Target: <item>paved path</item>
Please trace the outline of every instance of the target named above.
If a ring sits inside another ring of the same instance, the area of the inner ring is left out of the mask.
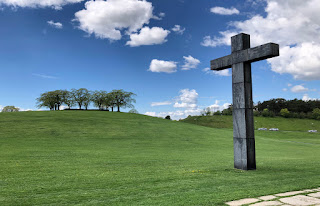
[[[279,205],[284,206],[320,206],[320,188],[316,188],[318,189],[311,189],[299,191],[295,191],[265,196],[255,198],[251,198],[243,199],[229,202],[225,203],[230,206],[248,206],[246,205],[255,206],[275,206]]]

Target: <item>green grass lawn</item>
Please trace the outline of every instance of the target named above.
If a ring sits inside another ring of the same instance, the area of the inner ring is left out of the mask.
[[[278,128],[283,131],[299,131],[306,132],[309,130],[317,130],[320,132],[320,120],[308,119],[285,118],[281,117],[263,117],[254,117],[254,125],[256,130],[259,128]],[[226,128],[233,129],[233,123],[232,116],[224,116],[216,115],[214,116],[192,116],[180,121],[184,122],[199,125],[216,128]]]
[[[320,148],[320,135],[298,131],[294,132],[285,131],[275,132],[262,131],[256,132],[257,171],[242,171],[233,169],[233,152],[232,129],[213,128],[133,114],[90,111],[62,111],[58,112],[34,112],[0,113],[0,205],[222,205],[227,201],[294,190],[320,187],[320,166],[319,162]]]

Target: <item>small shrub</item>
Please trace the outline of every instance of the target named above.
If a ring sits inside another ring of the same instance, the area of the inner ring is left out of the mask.
[[[291,117],[290,116],[290,113],[288,109],[286,107],[285,109],[281,109],[280,114],[280,116],[287,118]]]
[[[221,115],[221,113],[218,109],[218,111],[214,112],[214,115]]]
[[[301,116],[299,114],[295,112],[296,113],[292,113],[291,112],[290,117],[295,118],[299,118]]]
[[[253,115],[256,116],[260,116],[260,112],[258,111],[253,111]]]
[[[170,114],[169,116],[168,114],[165,118],[165,119],[170,120],[171,120]]]
[[[319,108],[315,108],[312,112],[312,115],[313,119],[320,119],[320,109]]]
[[[306,113],[302,112],[299,114],[299,118],[302,119],[306,118],[307,117]]]
[[[131,113],[138,114],[140,113],[135,109],[132,109],[127,113]]]
[[[270,113],[268,109],[267,108],[263,110],[261,114],[263,117],[269,117],[270,115]]]
[[[20,109],[15,107],[16,106],[7,106],[3,108],[2,111],[3,112],[19,112]]]
[[[222,115],[232,115],[232,109],[230,106],[228,109],[224,109],[222,112]]]

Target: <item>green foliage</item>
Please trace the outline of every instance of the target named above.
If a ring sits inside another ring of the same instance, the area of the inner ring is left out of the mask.
[[[0,205],[92,205],[222,205],[228,201],[251,197],[256,197],[289,191],[320,187],[320,164],[316,164],[320,155],[320,133],[310,134],[304,132],[276,132],[256,131],[257,171],[242,171],[233,169],[233,147],[232,116],[217,116],[199,117],[198,122],[203,118],[216,119],[215,124],[228,119],[230,127],[226,129],[217,129],[134,114],[90,111],[86,112],[68,111],[60,112],[36,112],[0,113],[1,142],[0,159],[1,163],[0,176]],[[281,129],[283,124],[294,129],[311,122],[319,128],[320,121],[310,120],[258,117],[256,125],[274,122]]]
[[[55,91],[49,91],[51,92],[46,92],[41,94],[39,98],[35,99],[37,100],[37,107],[39,108],[43,107],[47,107],[51,110],[53,110],[57,108],[57,103],[58,105],[57,98],[57,92]]]
[[[140,113],[135,109],[132,109],[127,113],[131,113],[138,114]]]
[[[290,113],[288,109],[286,107],[285,109],[281,109],[280,114],[282,117],[289,118],[290,117]]]
[[[203,110],[201,113],[202,116],[208,116],[212,115],[212,111],[211,111],[210,107],[208,107],[204,109]]]
[[[261,113],[262,116],[265,117],[274,117],[275,116],[273,112],[268,110],[269,109],[264,109]]]
[[[320,109],[319,108],[315,108],[312,112],[312,115],[314,119],[318,119],[319,121],[320,117]]]
[[[68,107],[68,109],[72,109],[70,108],[75,105],[75,101],[71,92],[66,90],[60,90],[61,92],[62,99],[62,103],[66,104]]]
[[[81,88],[79,89],[72,89],[71,92],[66,90],[58,90],[42,93],[38,99],[37,97],[37,105],[40,109],[42,107],[46,107],[52,110],[60,110],[60,106],[64,104],[67,105],[69,109],[76,104],[78,105],[79,109],[82,109],[83,105],[86,111],[92,102],[94,106],[99,108],[99,110],[105,110],[103,109],[109,110],[110,107],[113,110],[114,107],[118,107],[119,112],[121,107],[126,108],[126,107],[131,108],[134,106],[131,104],[136,102],[134,98],[135,94],[131,92],[127,92],[122,90],[114,90],[108,94],[106,91],[96,91],[92,92],[85,88]]]
[[[299,115],[299,118],[302,119],[306,118],[307,116],[308,115],[303,112],[302,111]]]
[[[19,112],[20,109],[15,107],[16,106],[5,106],[2,110],[1,112]]]
[[[219,111],[214,112],[214,115],[221,115],[222,114],[221,111],[217,110]]]
[[[93,93],[92,91],[92,95],[91,99],[94,105],[94,106],[99,108],[99,110],[103,110],[105,108],[102,108],[106,105],[107,97],[108,93],[105,91],[94,91]]]
[[[114,99],[113,104],[118,108],[118,112],[120,112],[120,108],[130,108],[134,107],[132,103],[136,103],[136,100],[132,97],[136,95],[135,94],[131,92],[127,92],[123,90],[112,90],[111,94],[110,94],[113,99]]]
[[[224,115],[232,115],[232,112],[233,108],[231,104],[228,108],[223,110],[222,113]]]
[[[79,89],[72,89],[71,93],[72,93],[74,100],[78,105],[80,110],[81,109],[82,109],[83,104],[87,110],[87,108],[90,102],[91,98],[90,91],[85,88],[81,88]]]
[[[261,112],[265,109],[267,108],[268,110],[274,112],[278,116],[281,110],[282,109],[286,108],[292,113],[298,113],[298,114],[302,112],[306,114],[306,113],[311,112],[316,108],[320,108],[320,101],[318,100],[305,101],[296,99],[290,100],[286,100],[282,98],[277,98],[279,99],[273,99],[262,102],[258,102],[257,109]]]
[[[170,114],[169,116],[168,114],[165,118],[165,119],[170,120],[171,120]]]
[[[260,116],[260,112],[258,111],[253,111],[253,115],[256,116]]]

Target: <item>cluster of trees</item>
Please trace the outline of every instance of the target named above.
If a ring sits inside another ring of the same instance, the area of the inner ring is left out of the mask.
[[[281,109],[279,113],[277,114],[272,111],[271,111],[266,108],[262,112],[256,111],[254,111],[254,115],[257,116],[271,117],[280,116],[286,118],[298,118],[302,119],[306,118],[311,119],[315,119],[320,120],[320,109],[318,108],[313,109],[312,112],[305,113],[303,112],[298,113],[289,111],[287,108],[285,108]]]
[[[60,110],[60,107],[63,105],[67,106],[69,110],[76,105],[80,110],[83,109],[87,110],[91,103],[100,110],[105,110],[109,111],[110,108],[113,112],[116,107],[119,113],[121,108],[134,108],[133,104],[137,101],[133,98],[135,94],[131,92],[127,92],[123,90],[113,90],[109,93],[105,91],[90,91],[85,88],[73,89],[71,91],[65,90],[58,90],[46,92],[41,94],[39,98],[37,98],[37,105],[40,109],[42,107],[46,107],[52,110]]]
[[[277,116],[281,116],[287,118],[300,118],[319,119],[320,121],[320,102],[319,100],[315,100],[305,101],[296,99],[290,100],[286,100],[282,98],[277,98],[279,99],[273,99],[266,101],[262,102],[258,102],[258,103],[255,107],[254,115],[257,116],[272,117]]]
[[[1,112],[19,112],[20,110],[21,109],[14,107],[16,106],[5,106],[2,110]]]
[[[318,100],[305,101],[296,99],[290,100],[286,100],[282,98],[277,98],[279,99],[273,99],[266,101],[262,102],[258,102],[258,103],[255,107],[259,112],[263,112],[264,109],[268,109],[269,111],[274,113],[277,116],[279,116],[281,109],[285,109],[286,108],[291,112],[296,113],[300,113],[302,112],[306,114],[313,111],[314,109],[319,108],[320,108],[320,101]]]
[[[212,111],[210,107],[205,108],[201,113],[202,116],[206,116],[221,115],[232,115],[232,105],[231,105],[226,109],[222,110],[224,111],[217,110],[219,111]]]
[[[305,101],[296,99],[290,100],[286,100],[282,98],[273,99],[262,102],[258,102],[258,104],[254,106],[254,116],[259,116],[270,117],[281,116],[287,118],[303,118],[316,119],[320,120],[320,101],[318,100]],[[217,111],[215,112],[211,111],[209,107],[202,111],[202,116],[219,115],[232,115],[232,105],[230,105],[229,108],[225,109],[222,111]]]

